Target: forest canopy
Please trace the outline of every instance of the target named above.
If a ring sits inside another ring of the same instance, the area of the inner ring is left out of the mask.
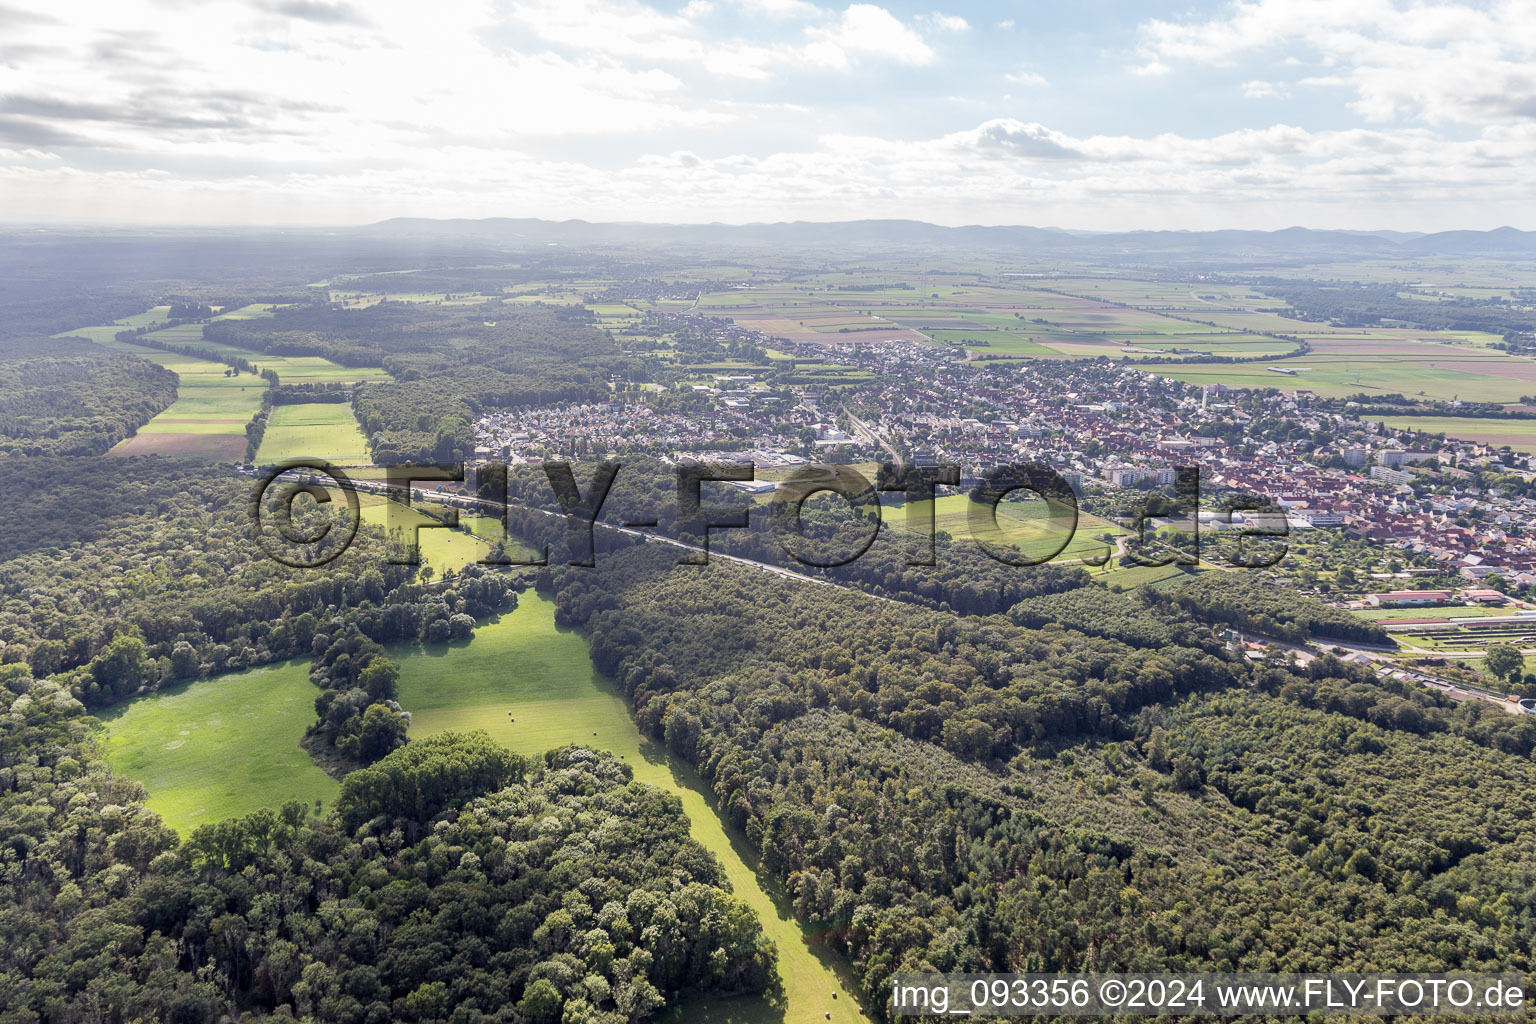
[[[762,992],[769,982],[773,951],[748,908],[732,895],[716,860],[693,841],[677,798],[633,781],[627,764],[581,747],[552,751],[523,779],[521,770],[486,777],[432,809],[421,808],[380,831],[347,828],[336,816],[315,817],[299,802],[200,828],[184,843],[143,806],[143,787],[110,773],[97,755],[89,717],[63,688],[30,679],[21,666],[4,666],[0,675],[0,833],[6,837],[6,869],[0,879],[0,930],[7,952],[0,960],[0,1013],[7,1021],[114,1020],[209,1021],[271,1015],[354,1022],[412,1021],[524,1024],[639,1024],[675,1001],[674,992]],[[419,772],[488,757],[483,736],[447,736],[431,744],[414,764]],[[395,770],[388,757],[376,771]]]
[[[131,434],[176,400],[177,374],[139,357],[111,351],[84,339],[33,339],[12,339],[0,345],[0,454],[79,456],[100,455]]]

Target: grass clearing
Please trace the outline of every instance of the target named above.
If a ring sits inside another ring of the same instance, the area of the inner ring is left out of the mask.
[[[995,547],[1014,546],[1030,558],[1043,557],[1062,542],[1062,536],[1073,526],[1071,518],[1052,514],[1054,507],[1043,501],[1003,501],[997,507],[997,528],[986,527],[974,536],[977,541]],[[1117,536],[1126,532],[1114,525],[1081,513],[1070,538],[1054,561],[1069,561],[1102,556],[1110,546],[1098,537],[1105,532]],[[985,516],[986,510],[972,502],[966,493],[939,496],[933,504],[934,529],[958,539],[972,537],[971,518],[974,509]],[[897,505],[882,512],[884,520],[897,530],[911,530],[909,516],[919,516],[916,532],[922,533],[926,502]]]
[[[149,789],[148,806],[185,837],[197,826],[293,800],[330,802],[338,787],[298,745],[308,725],[315,720],[314,701],[319,691],[308,679],[308,659],[298,660],[187,683],[129,701],[98,716],[105,724],[104,756],[114,771],[137,779]]]
[[[503,536],[500,519],[459,512],[459,523],[469,528],[470,532],[442,526],[439,520],[375,493],[358,493],[359,505],[364,522],[379,526],[402,540],[409,540],[407,531],[418,525],[417,538],[420,557],[440,575],[445,570],[459,571],[489,554],[493,544]],[[527,557],[527,550],[513,539],[506,539],[506,551],[511,558]],[[442,506],[428,506],[440,511]]]
[[[157,307],[114,324],[67,331],[66,336],[85,337],[112,350],[135,355],[174,371],[179,377],[176,401],[109,452],[118,456],[153,454],[224,461],[241,461],[246,451],[246,426],[260,410],[268,383],[255,374],[234,371],[225,364],[174,351],[115,339],[116,334],[128,327],[152,326],[162,321],[167,307]],[[257,366],[275,368],[286,382],[346,381],[388,376],[381,370],[347,368],[318,357],[273,357],[204,341],[201,324],[184,324],[151,332],[145,336],[167,344],[192,346],[242,356]],[[224,315],[230,319],[246,319],[267,315],[268,307],[250,306]]]
[[[237,460],[243,457],[246,446],[245,427],[260,409],[267,382],[247,372],[233,376],[227,366],[183,354],[108,340],[100,342],[109,348],[130,353],[170,369],[179,376],[176,401],[138,430],[138,434],[121,442],[109,453],[115,455],[155,454]],[[195,435],[214,435],[208,439],[198,440]]]
[[[305,403],[276,406],[271,410],[256,461],[259,465],[292,458],[320,458],[342,466],[370,464],[367,442],[348,403]]]

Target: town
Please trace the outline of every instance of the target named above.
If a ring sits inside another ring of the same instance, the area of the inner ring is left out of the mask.
[[[476,422],[478,460],[529,463],[580,456],[654,455],[669,460],[744,460],[769,471],[814,462],[866,463],[881,460],[919,466],[958,465],[960,489],[972,487],[997,468],[1026,462],[1049,466],[1071,485],[1086,509],[1107,513],[1156,493],[1171,496],[1176,466],[1198,467],[1202,490],[1201,529],[1241,527],[1245,513],[1226,511],[1235,495],[1258,499],[1284,513],[1286,529],[1325,549],[1335,540],[1360,541],[1373,556],[1367,564],[1322,566],[1335,591],[1373,580],[1399,581],[1380,590],[1410,589],[1400,581],[1423,577],[1473,586],[1482,601],[1488,593],[1523,595],[1536,583],[1536,544],[1520,527],[1536,517],[1535,478],[1523,456],[1492,447],[1384,427],[1355,413],[1352,402],[1320,399],[1306,391],[1241,390],[1184,384],[1127,362],[967,362],[948,349],[897,340],[838,344],[832,357],[868,379],[832,387],[778,385],[768,368],[673,387],[614,380],[612,401],[496,411]],[[768,345],[802,359],[829,359],[828,346],[757,335],[721,318],[668,316],[729,343]],[[762,492],[773,486],[760,480],[741,489]]]

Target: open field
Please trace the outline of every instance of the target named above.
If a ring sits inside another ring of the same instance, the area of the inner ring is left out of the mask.
[[[342,466],[366,464],[370,461],[366,440],[348,403],[306,403],[276,406],[271,410],[256,459],[259,465],[292,458],[320,458]]]
[[[1043,557],[1060,544],[1067,531],[1072,525],[1070,517],[1050,516],[1051,507],[1044,501],[1003,501],[998,505],[997,528],[992,528],[988,522],[975,537],[978,541],[994,547],[1014,546],[1030,558]],[[1070,539],[1055,561],[1069,561],[1101,557],[1110,547],[1097,537],[1105,533],[1118,536],[1126,532],[1112,524],[1081,514]],[[938,497],[933,504],[934,529],[955,538],[972,538],[971,519],[973,508],[985,515],[985,509],[974,504],[966,494],[952,494]],[[884,520],[896,529],[909,530],[909,516],[916,516],[918,533],[924,529],[927,501],[892,507],[883,511]]]
[[[618,753],[634,768],[636,779],[670,791],[682,800],[693,837],[719,858],[735,894],[750,904],[777,947],[786,1003],[777,1007],[761,999],[697,1000],[667,1019],[690,1024],[825,1023],[827,1013],[836,1024],[860,1024],[857,1006],[835,972],[832,958],[809,946],[797,921],[755,871],[755,859],[739,838],[728,834],[714,810],[706,785],[686,765],[640,735],[619,692],[592,667],[582,636],[554,625],[553,602],[531,591],[522,594],[516,611],[479,627],[472,641],[401,652],[400,701],[413,716],[411,735],[418,738],[449,730],[483,729],[511,749],[531,755],[572,742]]]
[[[881,280],[870,275],[825,274],[806,284],[772,283],[701,295],[699,311],[728,317],[740,326],[799,341],[827,343],[909,341],[964,347],[988,356],[1030,358],[1089,357],[1102,354],[1125,356],[1124,348],[1178,349],[1188,353],[1227,351],[1288,351],[1294,344],[1249,332],[1282,329],[1274,324],[1200,322],[1217,313],[1260,317],[1253,309],[1229,303],[1206,303],[1192,295],[1190,286],[1136,281],[1081,281],[954,284],[930,282],[919,272],[894,274]],[[1111,286],[1114,294],[1069,294],[1056,284]],[[1232,300],[1256,304],[1265,299],[1243,288],[1228,286]],[[1132,308],[1139,290],[1150,294],[1155,288],[1160,300],[1146,308]],[[1281,328],[1295,330],[1295,322],[1283,320]]]
[[[246,448],[246,425],[260,409],[267,382],[250,374],[231,375],[228,366],[186,355],[127,343],[103,342],[109,347],[134,354],[172,370],[179,376],[176,402],[141,428],[135,437],[128,438],[112,449],[112,455],[155,454],[237,461],[243,458]]]
[[[67,332],[69,336],[85,337],[111,349],[132,354],[170,369],[179,376],[176,402],[115,447],[110,454],[121,456],[153,454],[223,461],[242,461],[246,450],[246,426],[260,409],[267,382],[254,374],[233,372],[227,365],[186,354],[115,339],[116,334],[131,327],[152,327],[161,322],[169,307],[156,307],[113,324],[83,328]],[[376,368],[349,369],[317,357],[273,357],[203,341],[201,324],[184,324],[152,331],[146,336],[171,345],[186,345],[239,355],[258,367],[275,369],[282,380],[291,383],[372,379],[388,376]],[[224,314],[215,319],[246,319],[270,315],[270,306],[250,306]]]
[[[450,569],[456,572],[486,556],[496,540],[501,539],[501,524],[499,519],[460,512],[459,522],[473,532],[442,527],[438,520],[374,493],[358,493],[359,504],[364,522],[380,526],[403,541],[408,539],[406,532],[417,525],[425,527],[416,532],[420,557],[439,574]],[[525,557],[527,552],[519,542],[508,539],[506,549],[511,558]],[[436,511],[442,511],[441,506],[429,506]]]
[[[1442,434],[1448,437],[1500,447],[1507,446],[1517,451],[1536,452],[1536,420],[1522,419],[1499,419],[1464,417],[1432,417],[1402,416],[1398,417],[1372,417],[1376,421],[1392,428]]]
[[[149,790],[148,806],[185,836],[197,826],[293,800],[329,802],[338,787],[298,745],[307,726],[315,720],[314,701],[318,691],[309,680],[307,658],[280,664],[192,682],[129,701],[100,715],[107,729],[102,751],[113,770],[141,781]]]
[[[187,340],[187,344],[195,344],[198,348],[246,359],[261,370],[274,370],[283,384],[330,383],[350,383],[359,381],[388,379],[388,375],[383,369],[375,367],[347,367],[317,356],[285,356],[273,355],[201,339],[200,332],[196,338]]]
[[[975,361],[1103,358],[1131,362],[1172,355],[1182,362],[1157,364],[1152,372],[1196,384],[1311,391],[1323,397],[1395,393],[1430,399],[1511,402],[1536,391],[1536,361],[1492,349],[1498,337],[1475,331],[1345,327],[1284,317],[1285,302],[1242,284],[1023,273],[977,274],[974,282],[956,283],[953,276],[934,278],[917,268],[870,273],[828,272],[803,281],[742,286],[700,296],[698,310],[774,336],[824,344],[911,341],[966,349]],[[1296,373],[1273,373],[1266,362],[1210,362],[1210,356],[1263,357]],[[1297,338],[1307,339],[1312,351],[1296,356]],[[1509,289],[1500,282],[1489,282],[1485,290]]]
[[[1198,567],[1181,567],[1176,565],[1158,566],[1119,566],[1116,559],[1112,559],[1102,567],[1085,567],[1094,579],[1108,586],[1118,586],[1127,590],[1143,586],[1160,587],[1183,580],[1209,569]]]

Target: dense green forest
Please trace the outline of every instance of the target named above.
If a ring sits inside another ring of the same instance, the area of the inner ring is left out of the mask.
[[[80,340],[12,340],[0,357],[0,793],[0,1022],[253,1020],[271,1015],[360,1024],[394,1021],[529,1024],[638,1024],[700,992],[763,992],[774,952],[710,854],[693,842],[677,799],[636,782],[622,760],[579,747],[525,760],[478,734],[410,739],[392,648],[468,640],[533,580],[629,700],[641,730],[693,765],[803,922],[846,957],[875,1017],[897,970],[1531,970],[1536,921],[1536,827],[1526,805],[1536,777],[1536,720],[1450,699],[1324,654],[1304,665],[1280,646],[1249,658],[1227,641],[1227,628],[1290,642],[1387,643],[1383,629],[1250,573],[1199,572],[1124,594],[1101,586],[1080,565],[1005,566],[969,539],[938,535],[929,554],[891,506],[879,531],[872,509],[825,496],[805,505],[798,536],[817,550],[862,555],[821,569],[791,558],[771,510],[718,482],[704,485],[700,514],[680,513],[676,467],[651,458],[628,460],[603,508],[603,521],[655,521],[655,533],[809,575],[827,587],[727,563],[679,565],[691,552],[598,530],[592,569],[542,467],[514,466],[505,480],[510,534],[550,554],[537,576],[476,566],[432,578],[408,565],[376,526],[323,569],[296,570],[268,558],[252,525],[254,483],[226,468],[157,458],[93,458],[174,399],[175,374]],[[292,284],[336,271],[293,261],[269,272],[253,257],[249,284],[296,303],[270,317],[207,324],[206,339],[272,355],[313,355],[390,372],[388,383],[285,385],[280,399],[351,401],[378,462],[455,461],[473,451],[473,420],[494,409],[609,398],[609,381],[644,375],[584,308],[537,304],[328,306]],[[304,746],[343,783],[330,814],[293,803],[177,836],[144,807],[144,790],[105,768],[92,713],[171,683],[306,657],[316,705]],[[1294,286],[1280,293],[1311,318],[1370,323],[1383,317],[1500,330],[1526,314],[1494,305],[1403,300],[1391,289]],[[485,255],[441,252],[411,275],[373,274],[396,264],[369,250],[349,258],[339,288],[475,290],[574,280],[556,267],[471,270]],[[65,327],[143,311],[127,290],[29,295],[0,281],[22,324]],[[243,300],[181,266],[177,288],[141,286],[188,318]],[[674,340],[682,360],[765,359],[761,349],[681,329]],[[1211,431],[1260,437],[1303,430],[1291,421],[1245,427],[1234,420]],[[751,506],[746,528],[706,530],[705,520]],[[339,511],[306,508],[303,521],[341,523]],[[575,468],[582,496],[592,496],[591,464]],[[1489,469],[1468,481],[1514,488]],[[93,260],[122,259],[108,238]]]
[[[539,581],[554,592],[562,620],[587,629],[594,658],[630,694],[641,726],[698,766],[720,803],[790,892],[797,912],[847,953],[868,992],[879,992],[895,970],[1231,969],[1293,971],[1340,969],[1527,969],[1536,926],[1536,830],[1523,806],[1532,782],[1536,724],[1389,681],[1326,656],[1299,670],[1278,657],[1256,664],[1228,654],[1207,627],[1174,622],[1164,640],[1139,599],[1106,592],[1022,600],[1018,618],[1034,622],[1042,602],[1062,619],[1026,629],[998,616],[954,617],[734,566],[680,567],[656,544],[608,552],[603,568],[548,568]]]
[[[1390,637],[1380,625],[1359,618],[1343,610],[1285,588],[1270,586],[1249,572],[1206,572],[1171,591],[1171,603],[1191,612],[1203,621],[1224,623],[1273,638],[1301,642],[1313,638],[1391,645]]]
[[[318,355],[345,365],[383,367],[395,380],[362,384],[356,389],[353,404],[377,463],[459,461],[474,450],[471,419],[487,410],[561,402],[606,400],[609,376],[636,372],[608,335],[594,328],[594,316],[582,307],[492,302],[482,306],[445,308],[385,302],[357,310],[316,305],[280,310],[270,319],[213,322],[203,328],[207,339],[275,355]]]
[[[1514,334],[1536,330],[1536,314],[1500,301],[1459,297],[1403,297],[1405,285],[1352,283],[1347,285],[1270,278],[1258,287],[1261,292],[1285,300],[1290,306],[1275,311],[1300,320],[1329,322],[1347,326],[1375,326],[1387,321],[1416,324],[1433,329],[1483,331],[1499,334]]]
[[[103,454],[176,400],[177,374],[146,360],[109,350],[83,339],[12,339],[0,346],[0,454],[77,456]]]
[[[68,692],[11,664],[0,669],[0,943],[0,1019],[9,1022],[159,1020],[178,1023],[280,1016],[372,1024],[397,1020],[524,1024],[638,1024],[686,993],[762,991],[771,975],[772,951],[750,911],[726,891],[718,862],[690,838],[677,798],[632,781],[629,767],[611,756],[569,747],[530,765],[477,734],[436,736],[397,753],[347,780],[337,813],[318,819],[299,803],[198,829],[184,843],[143,806],[142,786],[111,775],[96,753],[92,721]],[[408,804],[393,795],[408,784],[420,795]]]

